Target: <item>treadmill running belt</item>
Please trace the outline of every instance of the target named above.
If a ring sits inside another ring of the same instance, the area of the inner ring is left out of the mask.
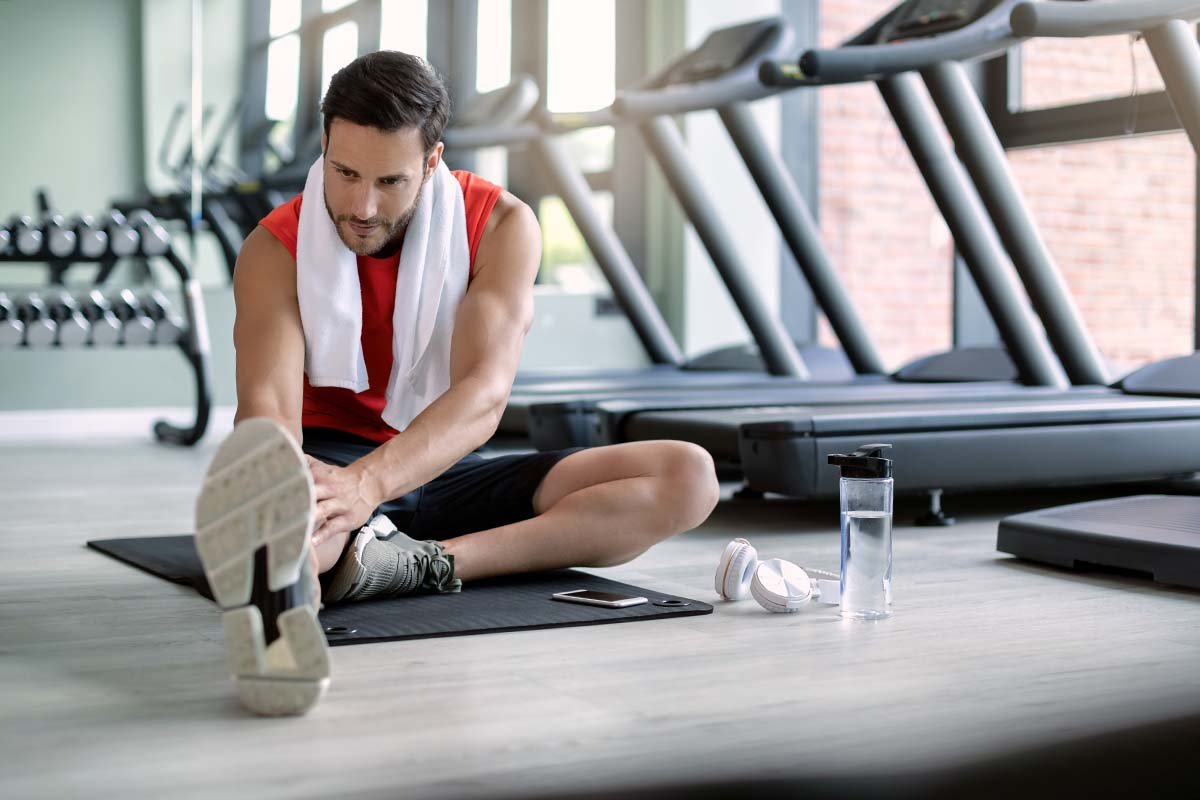
[[[324,607],[319,616],[331,646],[373,642],[599,624],[711,614],[713,606],[694,600],[655,592],[574,570],[561,570],[473,582],[460,593],[440,595],[418,595]],[[87,546],[160,578],[190,587],[208,599],[212,598],[190,535],[90,541]],[[618,610],[550,600],[552,593],[584,589],[648,597],[649,603]]]

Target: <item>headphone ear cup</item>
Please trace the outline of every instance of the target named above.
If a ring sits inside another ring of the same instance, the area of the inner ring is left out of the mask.
[[[714,587],[718,596],[725,600],[736,600],[744,598],[749,591],[754,569],[758,564],[757,551],[746,539],[737,538],[728,543],[723,553],[714,577]]]
[[[806,572],[795,564],[778,558],[760,562],[754,570],[750,588],[751,595],[763,608],[774,613],[795,613],[812,599],[813,589],[812,582]]]

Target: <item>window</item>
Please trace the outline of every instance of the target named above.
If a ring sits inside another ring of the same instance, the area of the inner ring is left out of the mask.
[[[989,110],[1047,244],[1065,277],[1086,324],[1099,349],[1118,374],[1147,362],[1191,351],[1193,343],[1194,270],[1197,263],[1195,155],[1163,90],[1162,79],[1145,43],[1126,35],[1077,40],[1040,40],[1023,43],[1018,61],[1011,54],[988,65]],[[1130,139],[1129,132],[1153,134]]]
[[[271,0],[269,19],[269,35],[273,39],[296,30],[300,27],[302,17],[301,13],[302,9],[301,0]]]
[[[819,144],[819,220],[824,243],[889,370],[919,357],[948,349],[952,344],[953,282],[953,245],[945,224],[874,84],[833,86],[820,90]],[[893,6],[892,0],[862,0],[839,9],[838,14],[821,14],[820,45],[834,48]],[[820,342],[837,344],[824,318],[820,319]]]
[[[1088,329],[1105,358],[1115,366],[1118,375],[1147,362],[1185,353],[1192,350],[1194,219],[1195,177],[1192,148],[1183,132],[1169,134],[1027,149],[1010,152],[1013,170],[1049,248],[1063,274]]]
[[[269,119],[280,121],[289,120],[294,117],[298,96],[298,83],[300,52],[300,34],[292,33],[273,41],[269,44],[266,101],[266,114]]]
[[[538,216],[543,232],[543,259],[541,279],[545,282],[553,283],[567,290],[595,294],[603,294],[609,291],[608,285],[597,268],[591,253],[562,200],[557,197],[545,197],[538,205]],[[593,199],[606,221],[611,224],[613,212],[613,195],[609,192],[594,192]]]
[[[511,79],[511,49],[512,43],[511,0],[480,0],[478,7],[477,38],[476,91],[484,93],[506,86]]]
[[[566,0],[547,0],[545,106],[552,113],[588,111],[608,106],[614,101],[616,85],[616,10],[613,0],[593,0],[583,3]],[[604,292],[607,286],[571,217],[560,199],[547,196],[537,205],[544,238],[543,264],[539,280],[556,283],[572,290]],[[615,136],[612,127],[579,131],[567,137],[564,142],[574,163],[593,180],[611,180]],[[606,221],[611,225],[613,214],[613,196],[609,191],[594,191],[593,197]]]
[[[358,43],[358,27],[356,23],[348,21],[335,26],[326,31],[323,38],[322,57],[322,81],[320,94],[323,97],[334,74],[357,57]]]
[[[1082,102],[1128,96],[1133,93],[1160,90],[1164,86],[1144,41],[1134,41],[1128,36],[1109,36],[1086,39],[1034,39],[1023,44],[1021,50],[1021,107],[1025,110],[1053,107]]]
[[[615,8],[613,0],[591,0],[581,3],[570,0],[550,0],[548,7],[546,105],[551,112],[587,111],[610,105],[615,95]]]
[[[275,123],[269,129],[268,140],[275,151],[266,155],[264,166],[267,171],[273,171],[293,151],[296,117],[299,93],[300,51],[301,0],[272,0],[269,13],[269,34],[271,38],[267,47],[265,118]]]
[[[423,58],[427,58],[427,19],[428,13],[427,0],[384,0],[381,7],[380,40],[380,49],[400,51]]]

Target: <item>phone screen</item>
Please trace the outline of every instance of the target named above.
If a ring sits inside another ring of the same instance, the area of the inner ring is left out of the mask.
[[[624,600],[633,599],[634,596],[614,593],[590,590],[580,590],[562,593],[567,596],[606,602],[615,602]]]

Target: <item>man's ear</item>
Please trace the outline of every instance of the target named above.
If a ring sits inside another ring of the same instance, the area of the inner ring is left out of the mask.
[[[438,142],[432,150],[426,160],[423,181],[429,179],[437,168],[441,160],[444,148],[443,142]]]
[[[327,155],[328,145],[328,136],[326,132],[322,132],[321,139],[321,149],[322,155]]]

